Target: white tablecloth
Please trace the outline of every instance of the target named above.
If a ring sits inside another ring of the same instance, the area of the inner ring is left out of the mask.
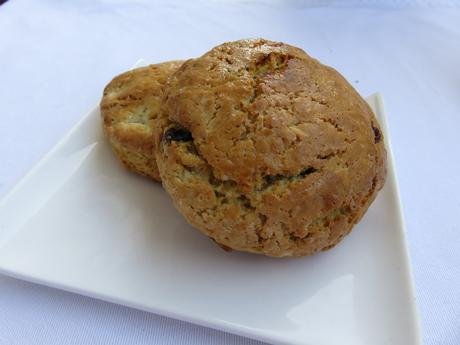
[[[137,0],[128,3],[120,0],[43,1],[11,0],[0,7],[0,196],[4,195],[99,99],[103,87],[114,75],[127,69],[140,57],[152,62],[198,56],[218,43],[248,37],[264,37],[300,46],[313,56],[341,71],[364,96],[379,90],[383,93],[390,126],[407,227],[407,233],[425,345],[460,345],[460,196],[460,3],[453,1],[283,1],[241,1],[177,2]],[[108,303],[0,276],[0,344],[258,344],[258,342]]]

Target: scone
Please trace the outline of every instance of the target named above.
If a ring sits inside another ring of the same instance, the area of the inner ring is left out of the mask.
[[[170,78],[165,89],[163,107],[163,117],[157,121],[154,132],[156,156],[162,182],[177,208],[191,224],[225,248],[263,254],[276,257],[309,255],[333,247],[344,237],[361,218],[384,184],[386,172],[386,153],[379,125],[370,107],[338,72],[310,57],[302,50],[282,43],[256,39],[226,43],[216,47],[201,57],[187,61]]]
[[[116,77],[105,87],[100,107],[103,120],[103,126],[114,152],[125,167],[132,171],[152,178],[159,181],[158,169],[152,151],[152,135],[151,122],[157,120],[164,85],[168,77],[181,65],[181,61],[172,61],[134,69]]]

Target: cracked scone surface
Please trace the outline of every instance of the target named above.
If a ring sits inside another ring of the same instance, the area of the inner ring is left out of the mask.
[[[163,116],[155,128],[156,155],[163,184],[177,208],[191,224],[225,248],[263,254],[276,257],[309,255],[332,247],[340,241],[360,219],[383,185],[386,173],[386,154],[379,125],[369,106],[339,73],[313,59],[300,49],[281,43],[259,39],[231,42],[218,46],[199,58],[187,61],[170,79],[165,90]]]
[[[151,123],[158,118],[163,88],[168,77],[182,64],[179,60],[138,68],[124,73],[116,77],[105,87],[100,106],[104,130],[115,154],[124,166],[129,170],[160,181],[158,170],[152,151],[152,128]]]

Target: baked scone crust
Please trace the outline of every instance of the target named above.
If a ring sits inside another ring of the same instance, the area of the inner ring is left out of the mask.
[[[162,115],[154,125],[154,147],[162,182],[177,208],[192,225],[224,247],[277,257],[309,255],[335,246],[361,218],[384,184],[386,172],[386,155],[383,136],[376,118],[366,102],[338,72],[310,57],[302,50],[282,43],[256,39],[224,43],[197,59],[188,60],[170,78],[165,89]]]
[[[114,152],[124,166],[129,170],[160,181],[158,170],[152,151],[152,132],[151,123],[158,118],[164,85],[168,77],[181,65],[182,61],[171,61],[137,68],[117,76],[105,87],[100,105],[101,114],[103,121],[103,127]]]

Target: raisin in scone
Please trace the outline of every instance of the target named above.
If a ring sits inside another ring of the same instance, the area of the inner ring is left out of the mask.
[[[181,61],[172,61],[134,69],[115,77],[105,88],[100,106],[104,129],[115,154],[127,169],[152,178],[159,181],[160,177],[152,151],[152,135],[151,122],[157,120],[164,85],[168,77],[181,65]]]
[[[216,47],[201,57],[187,61],[169,79],[164,95],[162,117],[156,123],[154,132],[156,157],[162,182],[177,208],[191,224],[225,248],[263,254],[276,257],[309,255],[333,247],[344,237],[361,218],[384,184],[386,172],[386,153],[379,125],[370,107],[338,72],[310,57],[301,49],[282,43],[256,39],[225,43]]]

